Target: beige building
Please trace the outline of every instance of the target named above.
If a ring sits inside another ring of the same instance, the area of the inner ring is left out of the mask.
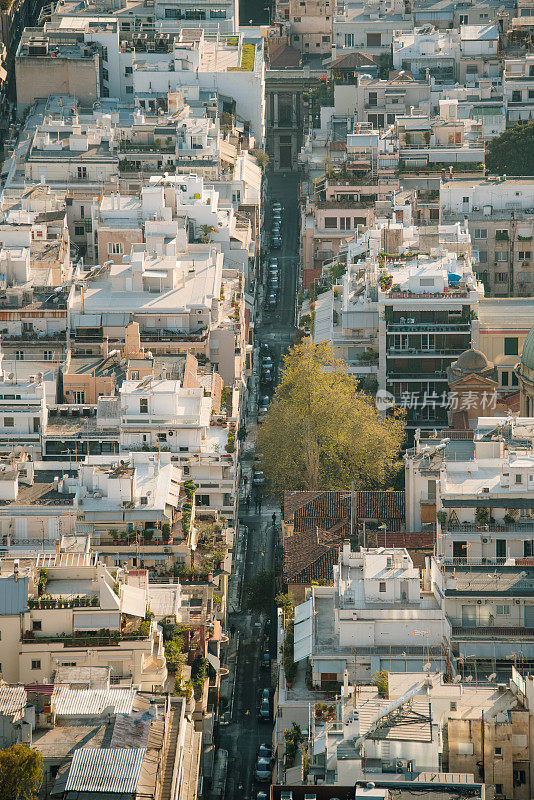
[[[149,621],[143,623],[147,608],[146,591],[130,586],[119,586],[117,595],[115,577],[90,554],[55,554],[35,557],[26,561],[3,559],[1,563],[0,586],[2,601],[0,608],[0,630],[2,642],[1,674],[9,682],[50,683],[57,666],[111,666],[119,683],[121,679],[146,689],[164,686],[167,672],[161,632]]]
[[[518,363],[533,322],[532,311],[532,300],[528,298],[484,298],[479,305],[479,348],[489,360],[493,362],[497,370],[498,389],[505,393],[518,392],[519,382],[515,369]]]
[[[84,104],[92,105],[100,97],[100,61],[97,49],[76,40],[64,43],[56,36],[53,40],[43,31],[36,37],[33,29],[25,29],[15,57],[15,70],[17,90],[17,106],[20,113],[37,99],[46,98],[52,94],[71,95]]]
[[[289,17],[291,29],[291,44],[303,53],[309,53],[330,54],[332,39],[332,24],[334,3],[330,0],[289,0]]]

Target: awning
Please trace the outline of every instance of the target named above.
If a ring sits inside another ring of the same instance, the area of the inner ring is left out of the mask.
[[[101,314],[74,314],[72,324],[74,328],[92,328],[101,326]]]
[[[346,662],[339,660],[328,660],[330,659],[321,660],[315,659],[315,667],[317,671],[328,673],[333,673],[340,674],[344,672],[346,668]]]
[[[206,655],[206,657],[208,661],[217,673],[219,671],[220,667],[220,660],[214,655],[208,651]]]
[[[104,629],[115,630],[120,629],[120,614],[116,612],[89,612],[85,613],[74,613],[73,625],[75,630],[99,630]]]
[[[7,77],[7,71],[2,67],[0,67],[0,80],[5,81]]]
[[[129,585],[121,585],[121,611],[124,613],[139,617],[144,617],[146,610],[146,591],[138,587]]]

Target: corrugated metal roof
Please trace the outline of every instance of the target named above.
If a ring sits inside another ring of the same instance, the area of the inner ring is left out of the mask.
[[[5,684],[0,686],[0,714],[8,716],[13,715],[25,708],[27,700],[27,695],[23,686],[13,686]]]
[[[54,696],[54,705],[57,716],[68,716],[101,715],[106,708],[113,707],[115,714],[127,714],[131,713],[136,694],[136,689],[111,688],[107,689],[74,689],[64,686],[57,686]]]
[[[28,610],[28,587],[29,581],[28,577],[19,577],[16,581],[14,576],[0,578],[0,615],[8,615],[21,613]]]
[[[79,748],[74,754],[66,785],[65,792],[101,792],[132,793],[136,790],[146,749],[116,749]]]

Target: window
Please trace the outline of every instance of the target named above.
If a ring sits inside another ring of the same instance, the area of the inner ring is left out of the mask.
[[[17,350],[15,353],[15,359],[20,361],[24,360],[25,356],[24,351]]]
[[[503,616],[505,615],[509,615],[510,613],[510,606],[508,605],[497,605],[496,610],[497,615]]]
[[[512,372],[512,386],[518,386],[518,377],[515,372]]]
[[[468,196],[464,196],[462,199],[462,202],[465,204],[469,204],[469,198]]]
[[[33,420],[33,432],[37,434],[40,430],[40,418],[38,417],[34,417]]]
[[[87,178],[87,168],[84,166],[78,166],[77,171],[77,175],[78,179],[82,179]]]
[[[479,251],[479,263],[487,263],[487,251]]]
[[[148,503],[148,496],[141,496],[140,499],[140,504],[143,505],[147,505]]]
[[[131,375],[131,380],[139,380],[139,371],[137,370],[132,370]]]
[[[108,255],[123,255],[123,244],[120,242],[108,242]]]
[[[455,701],[450,701],[450,711],[456,711],[457,709],[457,702]]]
[[[109,81],[109,74],[107,69],[103,68],[102,73],[103,80]]]
[[[509,235],[509,233],[507,229],[497,229],[495,235],[496,240],[504,241],[508,241]]]
[[[381,33],[367,33],[367,47],[381,47]]]
[[[522,98],[522,94],[521,90],[513,90],[512,93],[512,102],[521,102]]]
[[[517,769],[513,769],[513,780],[514,786],[525,784],[526,780],[526,774],[525,770]]]
[[[505,371],[501,372],[501,385],[504,386],[508,386],[509,384],[509,373],[508,371]]]
[[[502,748],[500,747],[495,747],[494,750],[494,754],[495,756],[499,756],[502,755]]]
[[[31,665],[31,669],[34,670],[40,670],[41,668],[41,661],[39,660],[32,660]]]
[[[496,794],[501,795],[503,794],[503,785],[499,783],[496,783],[495,786],[495,790]]]
[[[85,232],[85,227],[82,225],[75,225],[74,228],[74,232],[75,236],[84,236]]]
[[[104,61],[108,61],[108,50],[106,46],[102,46],[102,60]]]
[[[459,25],[467,25],[468,23],[468,15],[466,14],[461,14],[459,18]]]
[[[531,257],[531,251],[518,251],[518,256],[520,260],[529,260]]]
[[[43,360],[46,361],[53,361],[54,355],[53,351],[51,350],[47,350],[43,351]]]
[[[325,217],[325,228],[333,229],[337,229],[338,225],[337,217]]]
[[[349,34],[345,34],[345,47],[348,48],[354,47],[354,35],[355,34],[351,33]]]
[[[37,631],[41,631],[42,629],[42,621],[40,620],[33,620],[32,623],[32,630]]]
[[[14,418],[12,417],[4,417],[4,427],[14,427]]]
[[[504,355],[518,355],[518,337],[505,337],[504,342]]]
[[[379,592],[384,593],[382,592],[386,592],[386,582],[379,582]]]
[[[519,473],[518,472],[515,476],[515,483],[518,484],[522,484],[522,475]]]
[[[496,254],[496,261],[500,263],[508,262],[508,251],[496,251],[495,256]]]
[[[125,75],[128,76],[133,74],[133,67],[129,66],[128,66],[126,67],[125,68]]]
[[[189,466],[185,466],[184,465],[183,470],[184,475],[189,475],[190,473],[190,468]]]
[[[327,35],[323,36],[322,37],[322,42],[324,43],[328,43],[330,41],[330,37]]]
[[[126,93],[131,94],[133,94],[133,86],[128,85],[124,88],[126,89]]]
[[[146,398],[141,398],[139,402],[140,406],[140,413],[148,413],[148,399]]]
[[[72,392],[73,398],[73,402],[77,404],[82,404],[86,402],[85,391],[81,390],[76,390]]]
[[[371,106],[376,107],[377,105],[377,92],[369,92],[368,99],[368,105]]]
[[[158,433],[158,441],[162,442],[166,442],[167,440],[167,434],[165,433]]]
[[[487,229],[479,229],[475,228],[474,231],[474,238],[477,239],[487,239]]]
[[[501,272],[495,274],[495,282],[498,283],[503,283],[507,282],[507,273],[503,273]]]
[[[210,18],[213,19],[226,19],[226,10],[224,9],[212,9],[214,10],[210,10]]]
[[[196,494],[195,497],[195,501],[197,505],[202,506],[209,506],[210,504],[210,496],[206,494]]]

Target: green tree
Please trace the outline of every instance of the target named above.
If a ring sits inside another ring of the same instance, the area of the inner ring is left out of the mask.
[[[256,160],[262,171],[268,166],[270,160],[268,154],[262,150],[258,149],[254,149],[250,152]]]
[[[485,164],[487,173],[492,173],[512,175],[534,175],[534,121],[526,124],[517,124],[506,130],[499,136],[492,138],[486,144]]]
[[[30,749],[24,744],[18,744],[0,751],[0,800],[33,800],[43,780],[43,759],[40,752]]]
[[[258,435],[258,447],[262,454],[262,467],[272,490],[281,494],[284,490],[349,489],[353,480],[357,489],[373,489],[388,486],[399,467],[399,454],[404,435],[403,421],[399,416],[381,417],[371,397],[359,390],[357,380],[351,376],[345,363],[335,358],[332,349],[326,344],[316,345],[306,338],[290,350],[285,358],[280,383]]]
[[[272,608],[275,590],[275,586],[274,573],[267,570],[261,570],[245,587],[245,600],[248,609],[255,612],[269,614]]]

